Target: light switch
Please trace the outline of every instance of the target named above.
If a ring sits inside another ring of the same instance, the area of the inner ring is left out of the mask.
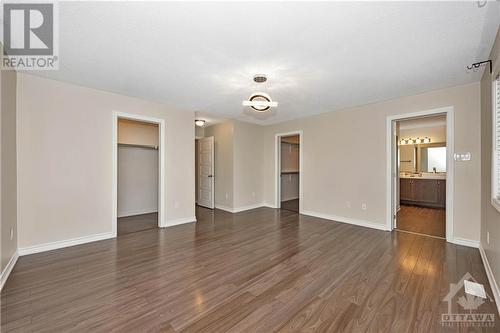
[[[467,153],[455,153],[454,156],[454,160],[457,161],[470,161],[471,159],[471,153],[469,152],[465,152]]]

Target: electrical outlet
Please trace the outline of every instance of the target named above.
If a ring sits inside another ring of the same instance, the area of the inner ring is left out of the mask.
[[[346,203],[345,203],[347,208],[351,208],[351,202],[350,201],[346,201]]]
[[[174,205],[177,210],[180,206],[180,204],[177,200]]]
[[[14,232],[12,227],[10,230],[10,240],[13,240]]]
[[[225,194],[225,198],[227,201],[229,197],[227,191]]]
[[[256,193],[254,192],[252,192],[252,197],[255,197],[256,195]]]
[[[363,211],[364,210],[367,210],[367,206],[366,203],[363,203],[361,207]]]
[[[487,243],[489,246],[490,242],[490,235],[488,231],[486,234],[487,238],[486,236],[487,240]]]

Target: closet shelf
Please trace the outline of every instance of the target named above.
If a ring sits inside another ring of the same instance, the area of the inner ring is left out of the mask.
[[[295,170],[288,170],[284,171],[281,171],[281,173],[282,175],[287,174],[299,174],[300,171],[299,170],[293,171]]]
[[[118,143],[118,146],[127,147],[135,147],[142,148],[153,149],[158,150],[158,146],[148,145],[135,144],[123,143]]]

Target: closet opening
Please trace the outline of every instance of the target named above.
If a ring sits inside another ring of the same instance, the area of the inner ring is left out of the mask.
[[[163,149],[162,144],[163,130],[163,121],[145,117],[128,115],[124,116],[116,115],[115,123],[116,127],[114,147],[116,152],[114,162],[116,192],[114,194],[116,221],[113,227],[116,235],[120,236],[137,232],[154,229],[162,226],[163,214],[162,204],[163,200],[162,190],[163,186]]]
[[[301,211],[301,201],[302,197],[301,170],[302,165],[301,161],[302,151],[301,141],[302,137],[300,132],[292,133],[277,135],[277,177],[278,181],[277,188],[277,208],[287,211],[298,213]]]

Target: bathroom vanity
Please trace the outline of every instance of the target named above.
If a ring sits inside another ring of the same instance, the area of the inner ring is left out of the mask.
[[[446,176],[441,174],[435,174],[433,175],[413,175],[409,176],[403,175],[400,176],[400,203],[425,207],[440,208],[446,208]]]

